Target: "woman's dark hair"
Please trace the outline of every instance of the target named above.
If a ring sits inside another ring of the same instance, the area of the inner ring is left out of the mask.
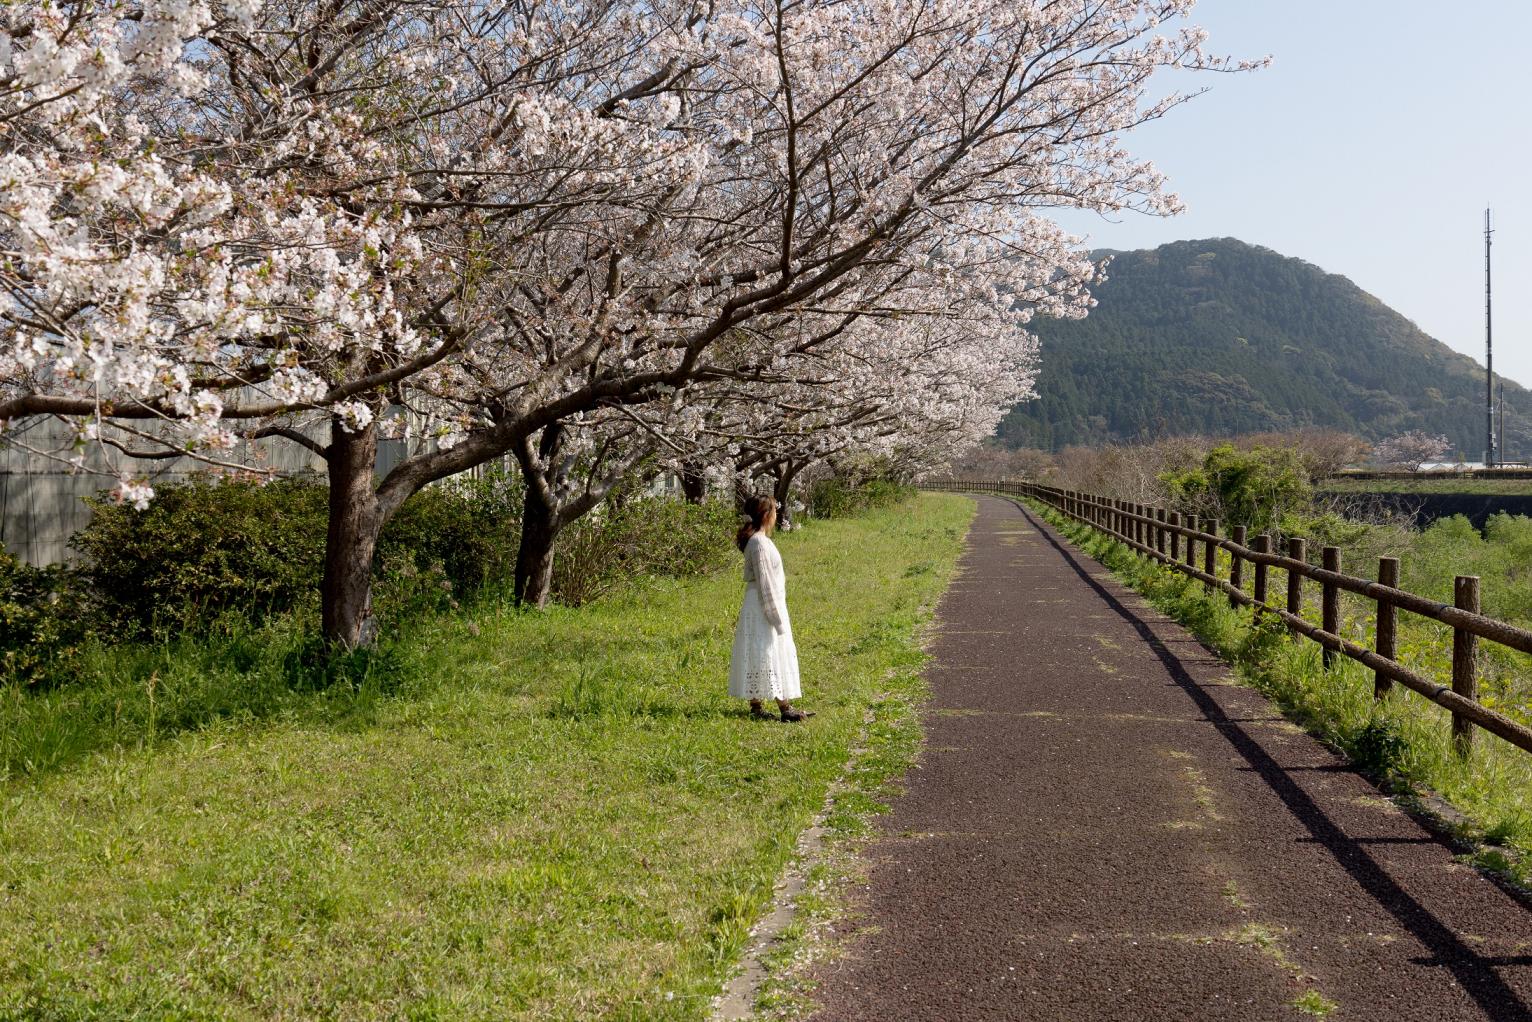
[[[763,530],[765,521],[775,510],[775,502],[772,497],[754,496],[746,499],[742,509],[748,520],[740,528],[737,534],[736,541],[738,548],[743,552],[752,536]]]

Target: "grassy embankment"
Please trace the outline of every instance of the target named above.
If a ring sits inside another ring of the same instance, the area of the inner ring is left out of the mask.
[[[229,703],[238,660],[259,687],[281,673],[259,649],[203,660],[172,647],[112,715],[86,696],[5,696],[0,723],[14,775],[0,784],[0,1019],[358,1018],[702,1019],[795,845],[859,742],[866,748],[838,812],[865,810],[910,761],[918,736],[912,708],[920,693],[918,627],[948,578],[974,506],[962,497],[926,496],[898,508],[781,537],[812,722],[803,727],[754,722],[723,692],[738,573],[635,585],[585,608],[528,615],[489,603],[428,624],[393,649],[395,662],[353,691],[289,692]],[[64,727],[70,697],[94,708],[97,731]],[[48,735],[62,736],[68,753],[47,759]]]
[[[1405,479],[1355,479],[1343,477],[1331,477],[1318,481],[1316,488],[1323,491],[1347,493],[1395,493],[1501,495],[1532,495],[1532,479],[1429,478]]]
[[[1406,795],[1423,787],[1441,795],[1469,819],[1460,836],[1480,844],[1479,863],[1532,885],[1532,755],[1486,733],[1478,732],[1471,757],[1461,760],[1452,749],[1448,712],[1398,685],[1382,703],[1373,699],[1373,672],[1343,657],[1329,670],[1324,669],[1318,644],[1289,636],[1276,617],[1254,620],[1249,609],[1231,607],[1227,598],[1093,530],[1067,521],[1051,509],[1033,505],[1075,543],[1236,666],[1237,676],[1271,698],[1302,725],[1343,750],[1356,762]],[[1444,570],[1450,603],[1451,563],[1482,573],[1487,611],[1512,599],[1523,585],[1529,560],[1516,544],[1491,545],[1463,521],[1415,534],[1409,550],[1388,549],[1404,560],[1404,588],[1441,598],[1438,585],[1426,583]],[[1532,657],[1481,644],[1481,701],[1526,721],[1532,718]],[[1446,685],[1451,683],[1451,630],[1434,622],[1401,613],[1398,640],[1401,661]],[[1342,593],[1342,634],[1369,647],[1375,639],[1371,602]],[[1319,587],[1306,583],[1304,617],[1319,624]],[[1270,600],[1285,600],[1286,572],[1273,568],[1268,581]],[[1510,525],[1532,537],[1532,521],[1517,518]],[[1220,553],[1220,575],[1228,577],[1227,555]],[[1247,591],[1253,584],[1249,565],[1243,577]]]

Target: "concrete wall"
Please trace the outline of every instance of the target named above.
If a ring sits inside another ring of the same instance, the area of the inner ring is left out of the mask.
[[[207,465],[193,459],[139,460],[93,443],[86,452],[85,468],[78,470],[3,440],[14,438],[39,451],[67,451],[73,434],[54,418],[21,421],[0,440],[0,541],[6,550],[28,563],[39,566],[73,561],[68,539],[90,522],[91,511],[85,499],[115,488],[118,472],[148,478],[156,487],[187,481],[210,471]],[[223,461],[271,468],[284,477],[312,476],[320,482],[324,480],[325,461],[298,445],[278,438],[241,444],[220,456]],[[407,456],[435,447],[435,441],[382,441],[379,446],[379,477],[387,474]],[[664,475],[650,484],[648,493],[667,496],[679,492],[679,480]],[[502,466],[514,470],[514,461],[506,456]],[[479,475],[490,466],[481,466],[468,474]]]
[[[1423,528],[1440,519],[1462,514],[1478,529],[1483,530],[1489,517],[1497,513],[1532,516],[1532,495],[1503,495],[1460,493],[1393,493],[1319,492],[1316,497],[1327,502],[1333,502],[1350,514],[1364,517],[1377,512],[1406,515],[1413,518],[1417,526]]]
[[[78,469],[30,450],[68,454],[72,433],[55,419],[47,418],[22,421],[6,434],[6,439],[23,442],[25,448],[13,442],[0,446],[0,540],[6,550],[34,566],[71,561],[68,539],[90,521],[91,512],[84,500],[115,487],[118,472],[147,477],[156,487],[185,481],[207,472],[209,467],[193,459],[137,460],[94,443],[88,446],[83,467]],[[313,475],[323,478],[324,461],[290,441],[268,439],[243,444],[219,457],[239,464],[260,464],[287,476]],[[402,444],[390,443],[387,453],[390,466],[400,459]]]

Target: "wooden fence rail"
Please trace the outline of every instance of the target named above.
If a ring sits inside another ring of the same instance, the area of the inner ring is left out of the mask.
[[[990,492],[1040,501],[1072,520],[1104,532],[1133,549],[1225,594],[1231,602],[1280,618],[1291,631],[1321,644],[1326,668],[1341,654],[1373,670],[1375,698],[1384,698],[1396,682],[1451,711],[1453,741],[1462,755],[1470,751],[1475,726],[1532,753],[1532,729],[1477,702],[1477,641],[1481,639],[1532,654],[1532,632],[1481,614],[1478,576],[1457,576],[1454,604],[1444,604],[1398,588],[1398,559],[1381,557],[1377,581],[1343,574],[1339,548],[1322,548],[1322,567],[1307,563],[1304,540],[1291,538],[1286,555],[1272,552],[1272,537],[1264,533],[1247,540],[1245,526],[1232,526],[1227,537],[1220,536],[1217,521],[1202,523],[1162,509],[1023,481],[938,481],[921,484],[928,489],[961,492]],[[1396,661],[1397,614],[1402,610],[1439,622],[1454,629],[1453,684],[1444,686]],[[1339,635],[1339,593],[1345,591],[1367,598],[1375,603],[1376,649],[1367,649]],[[1304,578],[1321,584],[1321,623],[1317,626],[1302,616]],[[1268,600],[1268,569],[1274,567],[1288,573],[1284,608]],[[1229,554],[1229,578],[1218,576],[1218,549]],[[1252,565],[1253,592],[1245,591],[1243,564]],[[1200,568],[1194,552],[1203,550]]]

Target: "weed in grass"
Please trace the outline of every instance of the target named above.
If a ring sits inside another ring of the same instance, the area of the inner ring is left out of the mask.
[[[1323,1018],[1329,1015],[1339,1007],[1338,1003],[1326,997],[1317,990],[1310,989],[1292,1001],[1292,1005],[1301,1012],[1314,1017]]]
[[[1397,776],[1400,772],[1400,766],[1406,759],[1406,740],[1397,723],[1385,717],[1374,717],[1366,721],[1352,736],[1349,743],[1354,761],[1364,769],[1379,777]]]

